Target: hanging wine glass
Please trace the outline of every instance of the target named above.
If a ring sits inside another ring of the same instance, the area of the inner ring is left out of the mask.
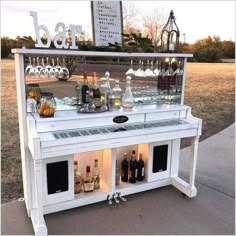
[[[134,75],[135,71],[133,69],[133,61],[131,58],[130,67],[126,73],[124,74],[129,75]]]
[[[39,78],[40,76],[40,71],[44,69],[43,68],[40,63],[40,59],[38,56],[36,59],[37,64],[36,65],[37,70],[36,73]]]
[[[68,80],[69,78],[69,70],[66,68],[65,63],[65,58],[63,58],[63,64],[59,72],[59,79]]]
[[[29,57],[29,63],[26,67],[25,72],[25,74],[29,74],[30,69],[33,67],[31,60],[31,57]]]
[[[40,76],[39,75],[39,72],[36,65],[36,60],[37,59],[33,58],[33,65],[30,69],[29,72],[29,76],[33,78],[36,77]]]
[[[39,76],[43,78],[45,77],[45,68],[44,59],[42,56],[42,63],[41,61],[42,66],[39,70]]]
[[[168,63],[168,67],[165,73],[164,72],[164,76],[170,76],[174,75],[174,71],[172,67],[172,58],[170,59],[167,58],[166,61]]]
[[[138,69],[134,74],[135,76],[140,77],[146,77],[145,72],[143,70],[143,63],[140,59],[139,64],[139,68]]]
[[[153,71],[156,76],[158,76],[160,71],[159,67],[160,69],[159,65],[159,61],[157,60],[156,59],[155,67],[154,71]]]
[[[50,71],[52,67],[50,63],[49,62],[49,57],[46,58],[45,72],[46,73],[48,73],[48,77],[50,75]]]
[[[59,62],[59,58],[57,57],[56,59],[57,63],[55,67],[55,77],[58,78],[59,78],[59,74],[61,70],[61,67]]]
[[[147,67],[145,71],[145,75],[148,77],[155,77],[155,75],[153,71],[153,61],[151,61],[150,65],[151,63],[151,68],[150,70],[149,64],[149,60],[147,60]]]
[[[58,76],[58,71],[56,67],[55,66],[55,62],[53,57],[52,59],[52,66],[50,70],[50,77],[56,77],[57,74]]]
[[[177,68],[174,72],[174,74],[178,75],[182,75],[183,73],[183,63],[182,59],[178,59],[180,60],[177,60]]]

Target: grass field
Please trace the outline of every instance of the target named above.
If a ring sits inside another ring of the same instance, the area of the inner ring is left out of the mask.
[[[200,141],[211,136],[230,125],[235,121],[235,63],[229,63],[209,64],[207,63],[187,63],[187,75],[185,93],[185,104],[192,107],[192,114],[197,117],[203,119],[203,132]],[[15,73],[13,60],[2,60],[1,65],[2,72],[1,109],[1,157],[2,155],[1,164],[1,179],[2,183],[1,188],[2,198],[2,202],[6,202],[23,196],[20,154],[20,146],[18,126],[18,119],[16,93]],[[75,82],[74,80],[67,82],[61,82],[60,89],[63,91],[64,84],[66,83],[73,89]],[[45,88],[49,87],[50,82],[46,83],[42,81],[36,81],[42,83]],[[188,140],[182,142],[182,147],[189,145]],[[75,91],[73,90],[70,96],[75,96]]]

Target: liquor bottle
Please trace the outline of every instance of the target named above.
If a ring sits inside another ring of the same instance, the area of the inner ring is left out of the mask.
[[[90,88],[89,87],[87,75],[87,72],[84,72],[83,83],[81,89],[82,102],[83,104],[90,103],[91,101],[89,93]]]
[[[108,81],[107,77],[102,77],[101,79],[101,83],[99,89],[100,89],[101,97],[101,106],[104,110],[108,109],[109,106],[108,102],[109,102],[108,100],[111,93],[111,91]]]
[[[108,109],[112,111],[113,109],[113,101],[112,96],[113,92],[110,85],[110,73],[107,71],[106,70],[104,77],[106,78],[107,86],[109,91],[107,97],[107,99]]]
[[[128,176],[129,166],[127,158],[127,153],[124,153],[124,158],[121,165],[122,170],[122,174],[121,178],[122,182],[127,182],[128,180]]]
[[[96,108],[101,108],[101,93],[99,88],[97,84],[96,72],[93,72],[92,75],[92,88],[93,94],[92,103],[95,107]]]
[[[128,111],[132,110],[132,109],[134,106],[134,99],[132,95],[131,88],[130,83],[131,85],[131,78],[132,77],[128,76],[126,78],[126,89],[124,95],[122,99],[122,106],[125,111],[127,110]]]
[[[117,159],[116,161],[116,174],[115,185],[119,185],[120,183],[120,170]]]
[[[78,166],[78,162],[76,161],[74,161],[74,192],[75,194],[79,194],[82,190],[82,176],[80,172],[79,171]]]
[[[137,163],[137,181],[143,181],[144,179],[144,162],[142,158],[142,154],[140,152],[139,157],[139,159]]]
[[[130,177],[129,182],[132,183],[136,183],[137,173],[137,164],[135,152],[133,149],[130,162]]]
[[[119,81],[117,78],[115,81],[115,86],[112,90],[111,99],[112,99],[111,104],[113,109],[119,109],[121,107],[122,99],[122,90],[119,85]]]
[[[110,73],[107,71],[106,70],[104,77],[105,75],[105,77],[107,81],[107,83],[109,90],[111,90],[110,83]]]
[[[87,167],[86,165],[86,176],[83,183],[84,183],[84,192],[90,192],[94,190],[94,183],[91,173],[89,164]]]
[[[100,170],[98,166],[98,160],[96,159],[95,158],[94,163],[93,175],[94,185],[94,189],[99,189],[100,187]]]

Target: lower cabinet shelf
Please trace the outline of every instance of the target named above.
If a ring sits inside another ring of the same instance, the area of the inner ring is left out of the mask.
[[[83,191],[78,194],[75,194],[75,199],[81,199],[90,197],[99,195],[100,194],[105,194],[105,193],[109,194],[111,190],[108,185],[103,182],[105,181],[101,181],[100,184],[100,188],[98,189],[96,189],[90,192],[85,192]]]
[[[47,214],[76,207],[107,200],[115,194],[119,193],[122,196],[144,191],[172,184],[171,183],[171,162],[173,158],[179,158],[179,146],[180,140],[167,140],[169,141],[134,145],[110,149],[106,149],[88,152],[80,153],[64,157],[56,157],[45,163],[44,176],[45,187],[44,188],[45,198],[46,200],[44,206],[44,214]],[[124,153],[128,153],[128,160],[129,162],[132,151],[135,151],[136,159],[138,159],[140,153],[142,153],[144,164],[144,181],[136,181],[136,183],[124,182],[121,181],[121,177],[119,176],[120,180],[118,185],[116,185],[116,173],[117,175],[116,165],[120,167],[119,174],[121,176],[121,164],[124,158]],[[83,190],[78,194],[74,194],[74,169],[73,162],[78,161],[79,170],[83,178],[85,177],[85,172],[87,164],[91,166],[91,173],[94,166],[94,159],[98,159],[100,174],[100,188],[89,192],[84,192]],[[68,191],[61,193],[48,194],[47,189],[47,177],[49,175],[47,166],[52,163],[56,163],[62,161],[68,161],[68,174]],[[160,162],[160,166],[162,165],[166,167],[158,170],[152,167],[156,162]],[[166,147],[164,152],[162,147]]]

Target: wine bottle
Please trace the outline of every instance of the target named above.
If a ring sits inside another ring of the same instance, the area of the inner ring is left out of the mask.
[[[87,72],[84,72],[83,79],[83,84],[81,88],[82,102],[82,103],[86,104],[84,103],[90,103],[91,101],[89,93],[89,88],[90,90],[88,83]]]
[[[129,182],[132,183],[136,183],[137,173],[137,164],[135,152],[133,149],[130,162],[130,177]]]
[[[139,157],[139,159],[137,163],[137,181],[143,181],[144,179],[144,162],[142,158],[142,154],[140,152]]]
[[[127,153],[124,153],[124,160],[123,160],[121,165],[122,171],[122,176],[121,178],[122,182],[127,182],[128,180],[128,176],[129,164],[127,158]]]
[[[93,72],[92,75],[92,89],[93,93],[92,104],[94,104],[96,108],[101,108],[101,93],[99,88],[97,84],[96,72]]]

